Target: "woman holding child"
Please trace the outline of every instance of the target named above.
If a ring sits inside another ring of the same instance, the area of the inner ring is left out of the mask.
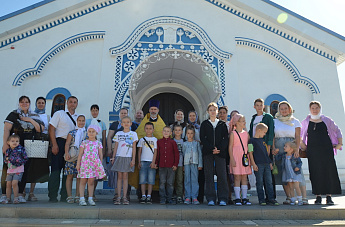
[[[20,139],[20,145],[24,146],[24,139],[32,139],[33,135],[37,132],[41,132],[41,128],[44,128],[44,124],[38,114],[30,110],[30,101],[29,97],[25,96],[21,96],[19,99],[19,107],[15,110],[10,113],[5,120],[4,125],[3,145],[2,149],[4,154],[9,147],[7,140],[9,136],[13,133],[19,135]],[[30,165],[30,160],[24,165],[24,173],[21,181],[19,184],[19,195],[18,199],[20,203],[25,203],[26,201],[23,195]],[[6,200],[6,182],[5,182],[7,171],[8,166],[5,164],[3,164],[2,176],[1,180],[2,192],[1,202]]]
[[[284,155],[284,146],[286,142],[290,142],[295,141],[298,148],[300,145],[300,141],[301,125],[300,121],[293,116],[293,108],[288,102],[284,101],[279,103],[278,107],[278,111],[274,120],[274,130],[275,136],[273,144],[272,151],[274,158],[280,160],[274,160],[278,168],[278,174],[274,176],[276,185],[283,185],[283,187],[287,197],[283,204],[290,205],[291,203],[290,193],[290,189],[286,182],[282,182],[282,160],[278,158],[283,155]],[[302,200],[304,205],[308,205],[308,201],[306,197],[306,184],[303,173],[301,168],[302,181],[300,184],[300,188],[303,196]],[[299,154],[297,153],[295,156]]]
[[[315,204],[320,205],[322,201],[321,195],[326,195],[326,205],[333,205],[334,203],[331,198],[331,194],[341,194],[341,188],[336,163],[334,157],[338,149],[342,149],[342,135],[341,131],[332,119],[321,114],[321,104],[317,101],[313,101],[309,103],[310,113],[302,123],[302,131],[301,135],[302,139],[301,147],[303,150],[307,150],[308,161],[310,177],[312,188],[312,192],[317,195],[316,197]]]

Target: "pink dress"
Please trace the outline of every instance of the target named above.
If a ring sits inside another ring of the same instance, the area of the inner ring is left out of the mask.
[[[97,141],[99,140],[93,141],[85,140],[81,143],[80,148],[84,148],[84,152],[80,163],[80,169],[78,172],[78,178],[92,178],[101,179],[105,177],[106,175],[101,161],[99,157],[98,152],[99,148],[103,148],[101,142]]]
[[[237,133],[234,130],[233,133],[232,131],[234,138],[233,149],[233,155],[236,163],[236,167],[231,167],[230,169],[230,173],[236,175],[248,175],[252,173],[251,166],[244,167],[242,163],[243,151],[243,149],[239,138]],[[248,132],[244,131],[242,131],[242,132],[238,134],[240,135],[245,151],[245,153],[248,154],[248,139],[249,135]]]

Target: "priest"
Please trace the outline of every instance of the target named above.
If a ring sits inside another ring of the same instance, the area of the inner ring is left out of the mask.
[[[152,122],[154,125],[154,131],[153,136],[157,138],[158,140],[162,138],[163,138],[163,129],[166,125],[162,119],[159,115],[159,108],[160,102],[157,100],[150,100],[149,103],[149,111],[143,119],[140,124],[136,131],[136,132],[138,136],[138,140],[146,136],[145,130],[144,130],[146,122]],[[140,191],[139,182],[139,171],[137,167],[140,160],[136,160],[135,170],[133,173],[129,173],[129,184],[134,187],[139,191]],[[154,191],[159,191],[159,183],[158,170],[156,176],[155,184],[153,188]],[[137,195],[141,198],[141,192]],[[138,155],[135,156],[138,157]],[[155,199],[154,196],[153,199]]]

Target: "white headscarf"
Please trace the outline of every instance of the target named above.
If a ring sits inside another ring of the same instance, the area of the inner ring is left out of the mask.
[[[85,125],[83,126],[85,127],[79,128],[78,125],[76,125],[76,129],[77,131],[75,135],[75,146],[79,148],[80,145],[83,140],[84,140],[86,132]],[[77,121],[80,116],[84,116],[85,118],[85,115],[81,114],[80,114],[77,119]]]
[[[294,120],[295,119],[293,115],[293,109],[291,105],[287,102],[285,101],[283,101],[279,103],[278,107],[278,111],[275,116],[276,118],[277,119],[283,123],[289,125],[289,126],[293,126],[292,120]],[[279,110],[279,108],[281,104],[285,104],[289,107],[290,111],[290,112],[291,113],[286,116],[282,116]]]

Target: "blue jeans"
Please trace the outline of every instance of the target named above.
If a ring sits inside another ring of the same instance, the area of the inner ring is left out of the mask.
[[[263,189],[264,183],[265,183],[265,187],[267,191],[268,199],[269,200],[274,200],[274,195],[272,182],[272,178],[271,173],[270,164],[257,164],[258,168],[258,171],[254,171],[254,173],[256,177],[256,188],[258,196],[259,202],[261,202],[265,201],[265,194]]]
[[[149,161],[141,161],[141,168],[139,172],[139,184],[147,184],[154,185],[155,183],[156,169],[152,169],[150,166],[151,162]]]
[[[162,201],[171,200],[174,188],[174,184],[175,172],[171,167],[160,167],[159,170],[159,189],[160,199],[161,203]]]
[[[185,197],[188,198],[196,199],[198,196],[199,189],[198,178],[198,165],[196,164],[189,164],[184,166],[185,174],[184,182],[185,190]]]

